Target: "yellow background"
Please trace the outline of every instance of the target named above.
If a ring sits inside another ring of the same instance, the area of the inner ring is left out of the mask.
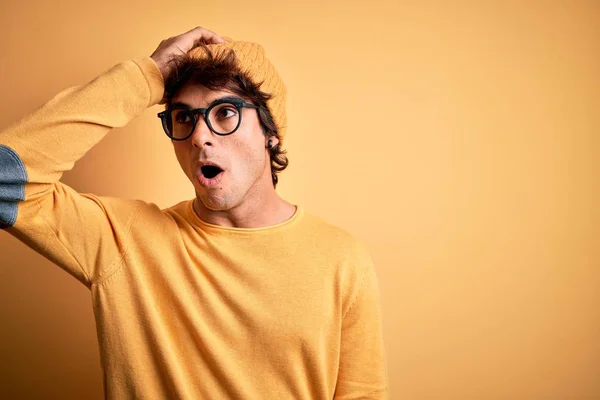
[[[264,1],[67,1],[3,2],[1,17],[0,130],[68,87],[84,83],[120,61],[151,54],[161,40],[201,24],[223,35],[262,43],[289,88],[287,145],[291,167],[281,175],[281,196],[360,236],[372,251],[380,281],[392,399],[600,399],[600,213],[598,209],[600,173],[600,3],[596,1]],[[73,278],[5,233],[0,235],[1,398],[103,398],[98,348],[89,292]],[[157,105],[127,127],[112,132],[63,178],[81,192],[142,199],[166,207],[193,195],[192,187],[178,167],[171,145],[156,119]]]

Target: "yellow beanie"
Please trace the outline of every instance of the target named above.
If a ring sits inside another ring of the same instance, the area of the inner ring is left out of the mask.
[[[209,44],[208,46],[216,57],[229,49],[233,50],[237,59],[237,64],[244,73],[255,83],[262,83],[260,90],[273,96],[267,102],[267,106],[278,128],[278,132],[281,147],[286,131],[287,120],[286,109],[287,90],[283,81],[273,66],[267,58],[266,53],[263,47],[256,43],[234,40],[228,37],[222,37],[227,42],[218,44]],[[189,52],[190,55],[200,58],[206,57],[206,54],[201,47],[196,47]]]

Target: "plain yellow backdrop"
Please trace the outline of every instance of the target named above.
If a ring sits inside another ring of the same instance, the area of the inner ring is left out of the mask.
[[[384,329],[392,399],[600,399],[600,213],[598,209],[600,173],[600,3],[596,1],[266,1],[37,1],[4,2],[0,15],[1,99],[0,130],[70,86],[84,84],[119,61],[151,54],[161,40],[200,25],[226,36],[261,43],[289,87],[287,148],[291,166],[281,176],[279,194],[359,236],[372,251],[381,285]],[[6,233],[0,235],[1,398],[102,399],[102,379],[95,328],[88,289]],[[81,192],[142,199],[166,207],[194,195],[178,165],[169,141],[160,128],[157,105],[123,129],[113,131],[62,179]]]

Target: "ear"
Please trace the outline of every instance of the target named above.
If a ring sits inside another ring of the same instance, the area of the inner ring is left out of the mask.
[[[268,147],[269,140],[272,141],[272,147],[274,147],[279,144],[279,140],[278,138],[274,136],[269,136],[271,137],[267,137],[265,141],[265,145],[268,149],[269,145]]]

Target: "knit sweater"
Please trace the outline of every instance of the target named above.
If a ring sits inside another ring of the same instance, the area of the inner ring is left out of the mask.
[[[114,127],[123,127],[161,100],[164,90],[163,76],[150,56],[119,63],[84,85],[69,88],[0,133],[0,227],[61,267],[90,289],[100,351],[105,397],[116,399],[386,399],[388,382],[383,341],[378,283],[371,257],[363,244],[350,234],[299,207],[291,218],[274,226],[255,228],[234,228],[210,224],[197,217],[190,198],[164,210],[149,202],[80,193],[59,181],[63,174]]]

